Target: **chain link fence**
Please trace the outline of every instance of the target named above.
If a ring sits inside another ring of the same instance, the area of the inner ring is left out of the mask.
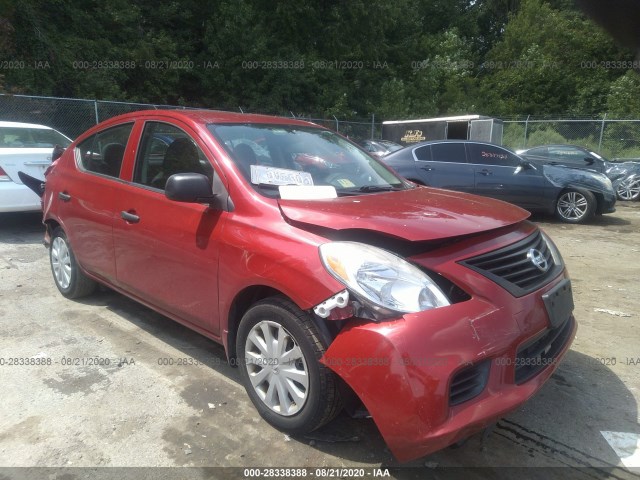
[[[91,127],[102,121],[118,115],[135,111],[151,109],[189,109],[193,107],[182,107],[167,105],[134,103],[80,99],[0,94],[0,121],[11,121],[40,124],[49,126],[63,133],[73,139]],[[304,117],[295,117],[300,119],[313,122],[339,132],[355,140],[370,138],[381,138],[381,123],[376,123],[373,116],[371,122],[347,121],[340,120],[335,117],[328,119]]]
[[[640,158],[640,120],[629,120],[607,119],[605,114],[604,118],[572,119],[537,119],[533,118],[504,120],[503,144],[515,150],[546,144],[574,144],[587,147],[609,158]],[[42,124],[60,131],[72,139],[96,124],[114,116],[134,111],[150,109],[188,109],[192,108],[167,105],[132,103],[123,102],[0,94],[0,120]],[[373,114],[370,121],[341,120],[335,117],[325,118],[306,116],[296,118],[313,122],[338,132],[356,141],[367,139],[382,138],[382,125]]]
[[[63,133],[73,139],[91,127],[102,121],[117,115],[140,110],[164,108],[163,109],[189,108],[172,106],[78,99],[0,94],[0,120],[40,124],[49,126]]]
[[[629,120],[607,119],[606,115],[600,119],[544,119],[504,120],[503,144],[515,150],[529,148],[540,145],[551,144],[574,144],[588,148],[608,158],[640,158],[640,120]]]

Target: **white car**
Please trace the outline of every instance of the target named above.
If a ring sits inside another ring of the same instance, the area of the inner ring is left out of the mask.
[[[19,179],[17,172],[21,171],[39,179],[44,179],[44,173],[47,167],[51,164],[53,148],[57,145],[65,148],[72,142],[69,138],[52,128],[42,125],[24,123],[0,121],[0,212],[36,211],[41,209],[40,198]]]

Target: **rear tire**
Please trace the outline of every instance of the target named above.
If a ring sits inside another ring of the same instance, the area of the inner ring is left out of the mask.
[[[78,298],[89,295],[95,290],[97,283],[85,275],[81,270],[76,260],[65,233],[59,226],[52,232],[51,244],[49,253],[51,268],[56,286],[62,295],[70,299]]]
[[[334,373],[318,361],[326,351],[316,327],[309,315],[301,310],[288,299],[279,296],[262,300],[249,309],[239,324],[236,345],[242,382],[253,404],[263,418],[274,427],[291,434],[302,434],[315,430],[332,420],[343,408],[338,389],[338,383]]]
[[[573,188],[562,191],[557,200],[555,212],[557,217],[563,222],[577,224],[587,222],[596,212],[597,202],[595,197],[591,191]]]

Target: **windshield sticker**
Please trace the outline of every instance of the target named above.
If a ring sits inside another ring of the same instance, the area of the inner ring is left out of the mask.
[[[279,187],[279,191],[281,199],[286,200],[317,200],[337,198],[337,192],[334,186],[312,186],[284,185]]]
[[[343,178],[335,180],[340,184],[341,187],[346,188],[351,188],[356,186],[355,184],[348,179],[344,178]]]
[[[260,165],[251,165],[251,182],[254,184],[288,185],[313,186],[313,179],[310,173],[301,171],[277,168]]]

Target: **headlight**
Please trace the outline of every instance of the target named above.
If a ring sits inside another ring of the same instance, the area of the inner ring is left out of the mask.
[[[329,273],[342,283],[358,298],[373,307],[376,312],[383,315],[391,313],[413,313],[434,308],[450,305],[449,300],[429,276],[400,257],[379,248],[356,242],[332,242],[321,245],[319,249],[322,262]]]

